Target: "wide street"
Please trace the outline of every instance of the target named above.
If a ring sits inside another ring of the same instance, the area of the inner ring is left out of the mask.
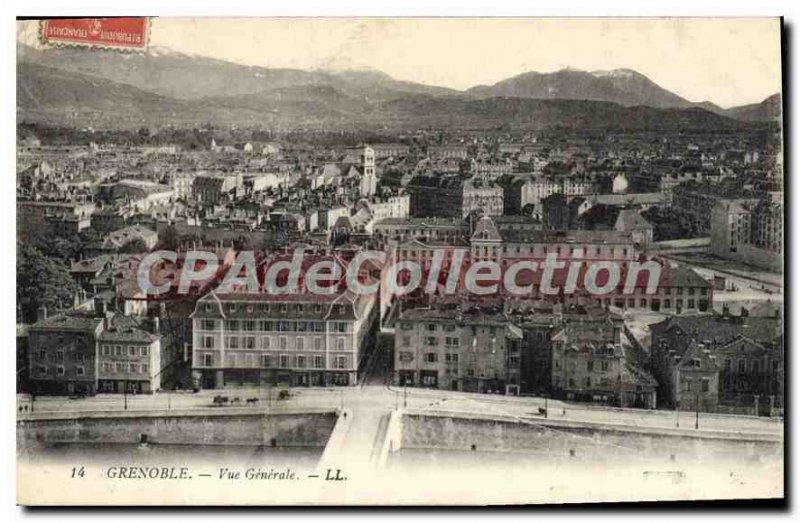
[[[416,388],[402,388],[371,384],[357,387],[291,388],[289,399],[277,400],[278,389],[247,388],[219,390],[204,390],[197,393],[185,392],[162,392],[151,395],[120,395],[102,394],[91,398],[71,399],[64,397],[37,397],[33,403],[28,395],[18,395],[17,400],[20,418],[56,416],[88,411],[96,412],[141,411],[159,411],[222,408],[238,411],[279,411],[297,408],[343,408],[353,412],[354,417],[368,416],[378,422],[382,416],[397,408],[463,413],[479,415],[503,415],[526,418],[541,416],[538,409],[546,407],[548,418],[579,422],[587,422],[649,428],[666,428],[694,431],[696,419],[700,430],[735,433],[770,434],[774,436],[783,432],[784,426],[782,419],[748,416],[723,415],[700,413],[698,420],[694,412],[611,408],[535,397],[516,397]],[[241,399],[241,406],[213,406],[213,397],[219,395]],[[245,398],[259,398],[258,405],[245,406]]]

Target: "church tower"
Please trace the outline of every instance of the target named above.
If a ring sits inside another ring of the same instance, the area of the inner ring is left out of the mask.
[[[365,146],[361,156],[362,164],[362,172],[360,184],[360,196],[368,198],[376,194],[377,189],[377,178],[375,172],[375,152],[371,147]]]

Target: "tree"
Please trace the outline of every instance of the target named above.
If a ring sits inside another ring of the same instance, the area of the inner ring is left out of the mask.
[[[25,322],[35,322],[39,307],[44,306],[50,311],[54,311],[70,308],[73,304],[74,296],[78,288],[71,276],[65,263],[46,256],[36,247],[25,244],[20,244],[17,255],[17,302],[21,311],[21,320]]]
[[[144,253],[148,251],[148,248],[144,241],[140,238],[136,238],[126,243],[119,248],[119,253],[131,254],[140,253]]]

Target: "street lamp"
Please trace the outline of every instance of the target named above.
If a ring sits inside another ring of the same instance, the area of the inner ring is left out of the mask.
[[[699,392],[697,392],[696,395],[696,405],[695,403],[696,410],[695,429],[699,429]]]

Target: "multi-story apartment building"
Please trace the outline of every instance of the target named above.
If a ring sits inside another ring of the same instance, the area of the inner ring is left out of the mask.
[[[97,391],[101,393],[118,392],[139,393],[150,393],[161,388],[161,336],[142,329],[132,317],[115,316],[98,336],[97,375]],[[154,319],[154,331],[158,330],[158,319]]]
[[[492,182],[484,176],[478,175],[466,181],[463,186],[462,209],[462,216],[466,217],[475,212],[479,213],[486,216],[499,216],[503,215],[503,189]]]
[[[651,347],[650,366],[660,386],[659,404],[670,408],[693,409],[697,407],[706,411],[737,411],[724,408],[746,408],[738,412],[750,413],[758,399],[774,406],[783,406],[783,374],[784,362],[782,320],[780,316],[763,317],[733,316],[724,314],[720,316],[673,316],[651,326]]]
[[[468,151],[465,146],[455,145],[432,145],[427,147],[427,153],[430,158],[443,159],[456,159],[463,160],[468,157]]]
[[[152,393],[161,387],[161,336],[158,332],[158,321],[124,316],[106,310],[105,303],[97,299],[93,310],[77,310],[47,318],[45,313],[41,320],[29,327],[29,380],[32,392],[40,394],[84,394],[126,392]]]
[[[234,293],[222,294],[212,291],[199,299],[191,317],[193,324],[193,373],[201,388],[220,388],[228,386],[256,386],[280,383],[301,386],[356,385],[360,358],[373,340],[378,310],[375,294],[356,295],[346,290],[322,295],[306,293],[283,295],[263,293]]]
[[[427,176],[415,176],[407,187],[410,197],[410,212],[413,217],[463,218],[474,212],[479,212],[485,215],[498,216],[503,215],[503,189],[499,186],[488,180],[477,176],[466,180],[456,176],[437,177]]]
[[[759,199],[721,199],[712,207],[710,222],[711,252],[720,257],[737,260],[758,267],[776,270],[782,269],[783,257],[783,205],[779,200],[769,197]]]
[[[598,308],[563,307],[537,308],[529,302],[499,302],[495,304],[436,304],[427,307],[403,309],[395,323],[395,383],[402,385],[489,393],[518,394],[545,394],[570,399],[646,408],[655,408],[657,383],[641,366],[641,356],[632,348],[623,346],[621,339],[622,321],[620,317]]]
[[[396,322],[395,333],[395,382],[400,385],[436,388],[487,393],[518,393],[519,389],[519,342],[521,331],[509,323],[505,317],[502,307],[474,307],[462,309],[459,305],[440,308],[417,308],[402,311]],[[516,372],[509,372],[509,366],[518,368]]]

